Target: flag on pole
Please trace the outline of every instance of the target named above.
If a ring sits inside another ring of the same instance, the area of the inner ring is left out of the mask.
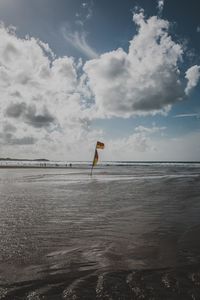
[[[96,145],[95,150],[93,161],[91,171],[91,177],[92,175],[93,168],[96,164],[97,165],[98,160],[99,156],[98,158],[98,153],[97,149],[104,149],[105,146],[104,143],[97,141]]]

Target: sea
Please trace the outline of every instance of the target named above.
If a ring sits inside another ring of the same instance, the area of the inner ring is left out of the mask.
[[[165,299],[200,299],[200,162],[105,162],[95,167],[91,177],[91,166],[88,162],[54,163],[17,162],[13,163],[8,161],[1,164],[0,169],[0,299],[8,300],[31,300],[50,299],[88,300]]]

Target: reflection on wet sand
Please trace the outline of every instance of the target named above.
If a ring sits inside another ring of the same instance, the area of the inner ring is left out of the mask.
[[[0,203],[0,299],[89,299],[198,299],[200,272],[200,244],[198,238],[200,231],[200,224],[199,220],[200,206],[199,196],[200,188],[200,166],[151,165],[147,166],[110,166],[96,169],[92,179],[87,170],[75,168],[70,169],[1,169],[0,178],[0,188],[1,192]]]

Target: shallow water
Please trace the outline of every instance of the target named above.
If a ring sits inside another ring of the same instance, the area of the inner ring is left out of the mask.
[[[34,169],[0,169],[0,299],[149,299],[150,295],[142,297],[141,287],[135,290],[131,285],[134,275],[133,270],[139,272],[137,276],[143,276],[151,269],[154,285],[159,276],[161,283],[167,272],[157,270],[167,270],[175,282],[178,269],[188,278],[196,278],[199,271],[200,253],[200,244],[199,240],[200,228],[200,164],[154,164],[140,165],[106,166],[95,169],[91,179],[90,170],[86,168],[46,169],[42,168]],[[158,293],[156,299],[166,299]],[[109,291],[112,284],[116,287]],[[196,281],[191,279],[191,285]],[[149,279],[148,275],[144,281]],[[126,292],[124,286],[126,282]]]

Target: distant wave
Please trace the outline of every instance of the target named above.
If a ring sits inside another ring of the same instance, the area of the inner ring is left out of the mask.
[[[17,161],[4,160],[0,162],[0,167],[56,167],[54,168],[59,167],[65,168],[70,167],[90,167],[91,165],[91,161],[47,161],[43,162],[39,161]],[[197,162],[193,161],[189,162],[190,161],[103,161],[98,163],[98,164],[95,168],[107,167],[112,166],[161,166],[165,167],[166,166],[187,167],[200,167],[200,163],[198,160]]]

